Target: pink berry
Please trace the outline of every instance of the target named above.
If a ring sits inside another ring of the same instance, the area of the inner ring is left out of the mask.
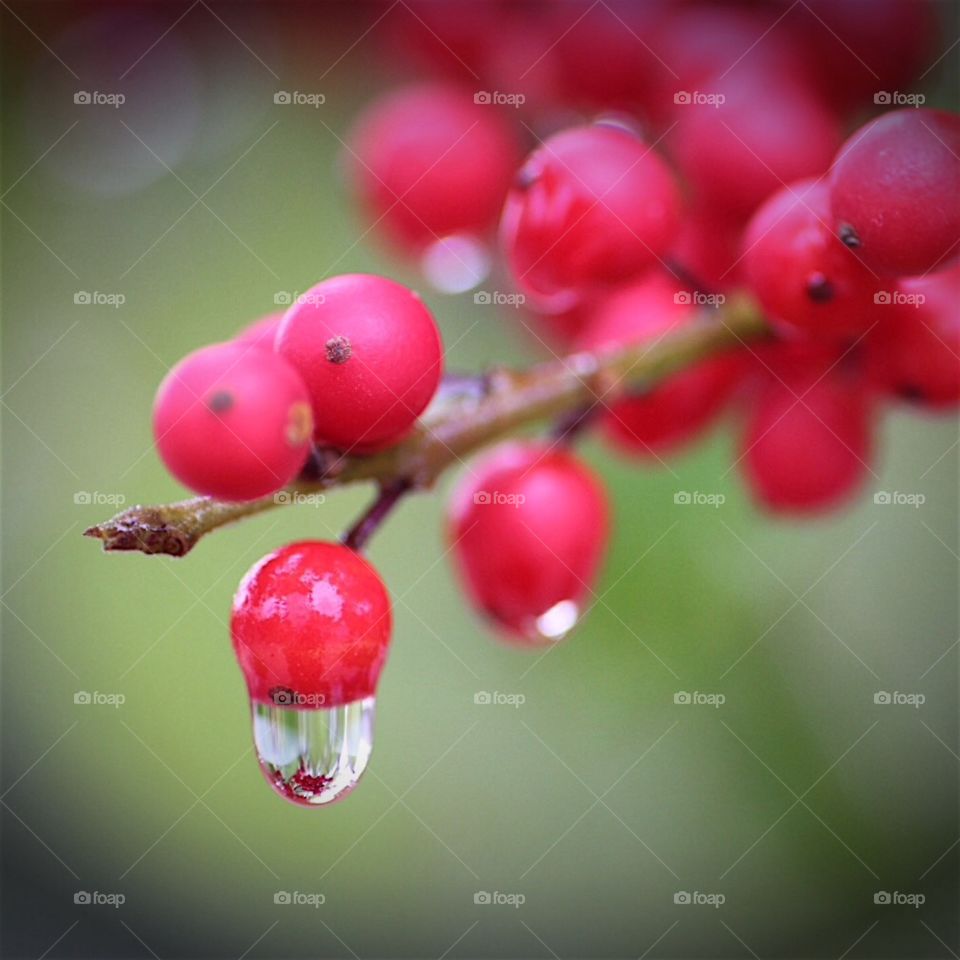
[[[234,599],[231,628],[234,649],[244,675],[252,701],[275,702],[274,689],[288,689],[328,708],[374,695],[391,636],[391,605],[384,583],[369,562],[348,547],[333,543],[305,541],[290,544],[259,560],[243,578]]]
[[[459,575],[474,605],[517,644],[536,645],[558,640],[572,627],[591,596],[606,546],[608,531],[608,509],[602,485],[587,467],[562,448],[550,449],[541,443],[504,443],[472,466],[451,499],[448,534]]]
[[[740,466],[752,494],[761,505],[776,513],[803,514],[835,508],[850,499],[868,476],[872,445],[871,403],[862,383],[843,368],[818,362],[803,364],[791,356],[786,363],[764,371],[753,395],[742,440]]]
[[[856,252],[845,246],[831,230],[828,189],[825,181],[806,180],[791,184],[772,196],[752,217],[745,233],[743,267],[747,281],[771,320],[819,338],[834,338],[861,334],[878,319],[876,299],[888,284],[860,261]]]
[[[919,274],[943,266],[960,254],[960,116],[936,110],[904,109],[882,115],[855,132],[839,151],[830,172],[830,202],[839,235],[874,271],[894,275]]]
[[[960,266],[922,278],[902,279],[880,312],[882,317],[867,341],[868,371],[871,381],[885,392],[922,407],[934,410],[952,410],[960,403]]]
[[[278,491],[297,476],[309,454],[312,425],[308,393],[296,371],[282,358],[248,345],[231,342],[204,347],[187,356],[173,368],[158,388],[154,406],[153,429],[159,454],[172,474],[195,492],[228,500],[250,500]]]
[[[740,380],[743,369],[740,355],[722,355],[701,362],[675,373],[649,391],[610,403],[611,411],[603,416],[606,435],[625,452],[652,458],[670,452],[695,438],[722,412]],[[639,344],[654,344],[666,335],[694,322],[700,312],[693,291],[685,290],[679,282],[664,274],[655,274],[625,287],[608,297],[594,310],[577,342],[579,349],[592,350]]]
[[[673,115],[677,125],[667,135],[671,153],[692,186],[697,200],[714,208],[745,216],[783,184],[804,177],[820,175],[827,169],[841,139],[838,123],[826,108],[801,84],[759,70],[725,78],[699,94],[725,98],[721,101],[695,102],[692,96],[699,91],[682,91],[690,96],[691,102],[678,104]]]
[[[377,276],[356,274],[333,277],[311,288],[286,314],[277,336],[276,350],[302,375],[313,407],[314,436],[317,443],[360,452],[386,447],[406,434],[435,393],[442,374],[442,344],[434,319],[416,293],[393,281]]]
[[[359,121],[350,138],[349,168],[358,194],[369,215],[402,247],[422,248],[450,235],[482,235],[491,231],[496,223],[520,156],[514,133],[497,106],[474,103],[474,91],[456,86],[424,85],[397,90],[373,104]]]
[[[567,309],[592,292],[638,276],[665,253],[677,230],[681,203],[678,188],[668,167],[643,140],[621,128],[600,124],[569,129],[550,138],[524,164],[506,203],[501,224],[501,240],[516,283],[531,299],[556,311]]]

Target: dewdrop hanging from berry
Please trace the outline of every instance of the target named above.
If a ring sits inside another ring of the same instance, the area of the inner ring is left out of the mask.
[[[391,636],[391,604],[383,582],[372,566],[351,548],[333,543],[302,541],[285,546],[258,561],[242,579],[234,599],[231,623],[232,644],[246,681],[250,699],[254,741],[261,769],[272,787],[288,801],[308,806],[326,805],[347,795],[357,784],[368,763],[372,747],[376,688]]]

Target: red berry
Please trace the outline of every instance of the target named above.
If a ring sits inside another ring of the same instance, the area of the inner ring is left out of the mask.
[[[877,320],[876,297],[887,285],[858,260],[857,253],[844,245],[831,229],[828,190],[825,181],[804,180],[791,184],[772,196],[752,217],[745,232],[744,275],[771,319],[820,338],[833,338],[861,334]]]
[[[309,453],[312,422],[307,390],[294,369],[282,358],[242,343],[227,343],[210,345],[188,355],[173,368],[158,388],[154,406],[153,426],[158,452],[172,474],[195,492],[228,500],[254,499],[279,490],[297,476]]]
[[[608,530],[608,509],[602,485],[587,467],[562,448],[550,449],[539,443],[504,443],[474,465],[454,493],[450,507],[449,536],[458,571],[473,604],[516,642],[533,645],[558,640],[572,627],[592,593],[606,545]]]
[[[495,226],[520,156],[513,132],[497,106],[474,103],[474,91],[454,86],[424,85],[400,90],[380,99],[362,116],[350,139],[349,165],[356,189],[371,217],[383,226],[398,245],[422,248],[451,234],[482,235]]]
[[[903,279],[890,295],[879,322],[867,341],[868,370],[871,380],[885,392],[930,409],[949,410],[960,403],[960,266],[927,277]]]
[[[697,200],[714,208],[745,216],[785,182],[824,173],[841,140],[838,123],[821,102],[800,84],[757,70],[719,81],[707,91],[681,91],[690,95],[690,102],[678,104],[674,114],[676,125],[667,136],[671,152],[693,187]],[[695,102],[695,92],[711,97],[723,97],[723,102]]]
[[[743,368],[739,354],[708,359],[678,372],[647,392],[615,402],[603,422],[606,433],[624,452],[650,457],[671,451],[694,438],[710,424],[724,408],[740,380]],[[614,293],[597,307],[579,338],[577,348],[586,350],[645,343],[652,345],[668,334],[694,322],[700,312],[694,291],[684,290],[679,282],[659,272]]]
[[[533,299],[560,312],[594,290],[636,277],[663,255],[677,231],[680,208],[680,194],[668,166],[641,139],[623,129],[601,124],[570,129],[555,135],[529,157],[520,172],[507,201],[501,225],[501,238],[511,269],[520,288]]]
[[[376,689],[391,637],[391,607],[388,593],[375,569],[355,552],[340,544],[307,541],[290,544],[261,559],[245,574],[234,599],[231,623],[232,643],[250,695],[254,740],[261,769],[274,790],[289,801],[310,806],[326,805],[347,795],[358,782],[368,763],[372,747]]]
[[[434,395],[442,374],[442,345],[434,319],[415,292],[386,278],[368,275],[344,275],[325,280],[303,295],[285,316],[277,336],[276,349],[302,375],[312,402],[315,440],[318,444],[367,451],[390,445],[407,432]]]
[[[245,575],[234,598],[231,625],[233,645],[252,700],[272,705],[278,701],[277,691],[292,691],[290,702],[330,708],[374,696],[391,636],[391,604],[380,576],[364,558],[343,545],[315,541],[303,541],[287,545],[261,559]]]
[[[276,312],[265,316],[249,324],[235,335],[233,342],[251,345],[273,352],[276,335],[283,317],[283,312]]]
[[[848,500],[867,477],[871,452],[871,413],[868,395],[860,382],[847,371],[818,362],[803,364],[791,355],[786,363],[766,370],[752,398],[742,441],[741,468],[755,499],[774,513],[803,514],[833,508]]]
[[[839,151],[830,172],[830,200],[837,229],[843,241],[855,247],[862,260],[876,271],[897,275],[920,274],[944,265],[960,253],[960,116],[940,111],[907,108],[882,115],[855,132]]]

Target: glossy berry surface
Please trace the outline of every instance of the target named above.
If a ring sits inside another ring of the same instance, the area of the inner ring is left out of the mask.
[[[654,458],[670,452],[699,435],[723,410],[740,380],[743,365],[738,355],[714,357],[677,372],[647,392],[611,403],[603,418],[604,433],[624,452]],[[597,350],[637,344],[654,344],[666,335],[694,322],[702,308],[695,301],[694,291],[686,290],[673,277],[657,272],[642,280],[624,287],[601,302],[593,312],[577,342],[578,349]]]
[[[474,103],[474,90],[455,86],[421,85],[391,93],[374,103],[359,121],[350,138],[349,168],[357,193],[368,213],[399,245],[423,247],[452,234],[483,235],[495,226],[520,156],[513,132],[496,105]]]
[[[442,341],[432,316],[414,291],[383,277],[356,274],[333,277],[311,288],[286,314],[277,335],[276,350],[300,373],[307,387],[313,409],[315,442],[358,452],[384,447],[404,436],[433,397],[442,375]]]
[[[362,556],[340,544],[305,540],[285,546],[259,560],[242,579],[234,599],[231,622],[232,643],[252,701],[270,705],[284,698],[326,709],[374,696],[391,637],[392,614],[389,597],[379,574]]]
[[[933,410],[950,410],[960,404],[960,266],[921,278],[903,279],[881,311],[881,318],[867,342],[868,371],[871,381],[884,392],[913,404]]]
[[[742,440],[740,467],[755,499],[772,512],[798,515],[823,511],[843,505],[856,493],[869,474],[871,453],[871,406],[868,393],[858,378],[826,362],[801,362],[791,356],[785,364],[770,364],[751,397]]]
[[[830,200],[837,231],[875,271],[896,275],[917,275],[945,265],[960,253],[960,117],[946,112],[922,109],[906,109],[885,113],[855,132],[839,151],[830,172]]]
[[[636,135],[622,128],[600,124],[570,129],[553,136],[529,157],[517,176],[504,209],[500,237],[516,284],[533,300],[558,311],[566,309],[591,292],[638,276],[664,254],[678,229],[681,204],[680,195],[671,171],[660,157]]]
[[[278,491],[296,477],[309,455],[312,424],[308,392],[297,372],[282,358],[244,343],[225,343],[207,346],[187,356],[174,367],[160,385],[154,402],[153,427],[157,449],[169,471],[194,492],[227,500],[249,500]]]
[[[517,643],[534,645],[548,643],[561,638],[572,626],[591,597],[608,537],[608,507],[602,485],[587,467],[565,450],[534,443],[503,443],[475,464],[454,492],[450,507],[448,533],[457,570],[474,606]]]
[[[828,189],[825,181],[804,180],[785,187],[768,200],[751,219],[745,232],[743,267],[747,282],[772,320],[820,338],[833,338],[860,334],[877,320],[877,298],[890,286],[859,260],[857,252],[845,246],[833,232],[830,216]]]

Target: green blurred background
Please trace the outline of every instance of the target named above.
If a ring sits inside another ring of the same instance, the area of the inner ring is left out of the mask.
[[[337,537],[369,499],[367,490],[336,491],[321,505],[278,510],[210,536],[185,560],[104,554],[80,532],[125,505],[181,497],[151,448],[150,407],[156,384],[178,357],[273,309],[277,292],[298,292],[331,273],[376,270],[417,286],[440,318],[451,367],[473,370],[539,356],[512,313],[474,304],[471,295],[441,296],[373,246],[338,177],[339,142],[360,104],[385,83],[366,44],[334,63],[360,31],[348,13],[312,35],[301,8],[285,8],[267,23],[236,7],[198,4],[135,68],[197,111],[186,121],[71,103],[87,81],[71,44],[106,8],[4,4],[3,283],[3,956],[16,957],[838,957],[949,957],[957,947],[957,421],[895,414],[882,424],[872,485],[849,511],[800,524],[767,518],[748,504],[735,471],[732,433],[725,428],[666,468],[638,469],[587,441],[583,452],[607,480],[618,519],[598,603],[571,640],[540,656],[500,647],[465,606],[444,554],[442,510],[451,475],[435,494],[408,500],[370,549],[396,601],[396,639],[380,688],[374,762],[349,802],[316,813],[284,805],[264,783],[251,750],[246,692],[227,640],[226,616],[237,579],[261,554],[295,537]],[[292,88],[326,93],[322,109],[273,105],[273,92]],[[924,894],[923,907],[874,905],[876,891]],[[721,508],[673,503],[678,490],[724,494]],[[874,490],[924,495],[922,507],[874,504]],[[874,704],[876,691],[924,694],[922,707]],[[123,906],[74,904],[76,891],[124,894]],[[722,707],[674,704],[679,691],[723,694]],[[123,695],[122,707],[74,704],[77,691]],[[722,907],[675,904],[677,892],[723,894]],[[521,707],[476,705],[480,691],[523,695]],[[275,904],[277,891],[324,895],[322,906]],[[123,305],[74,304],[78,291],[124,295]],[[522,906],[474,903],[482,892],[523,895]],[[149,9],[168,27],[186,7]],[[131,62],[147,45],[133,41],[118,54]],[[105,153],[101,132],[110,123],[115,147]]]

